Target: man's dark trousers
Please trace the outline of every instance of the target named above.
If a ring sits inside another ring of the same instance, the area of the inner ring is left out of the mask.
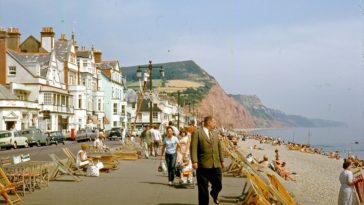
[[[222,175],[221,168],[198,168],[197,171],[198,194],[198,197],[199,205],[208,205],[209,203],[208,183],[210,182],[212,186],[211,185],[211,190],[210,195],[215,199],[217,198],[219,193],[222,189]]]

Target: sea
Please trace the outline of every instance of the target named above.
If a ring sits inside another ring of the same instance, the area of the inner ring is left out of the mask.
[[[364,127],[332,127],[316,128],[299,127],[295,128],[275,128],[277,129],[268,128],[250,129],[249,132],[272,137],[280,138],[287,141],[304,144],[309,144],[314,147],[321,148],[326,151],[339,151],[342,157],[346,157],[350,153],[356,156],[360,159],[364,160]]]

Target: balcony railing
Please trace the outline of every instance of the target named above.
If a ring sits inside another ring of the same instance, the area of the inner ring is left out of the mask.
[[[70,113],[70,114],[75,112],[74,111],[73,107],[69,107],[56,105],[41,105],[41,110],[49,110],[51,112],[55,112]]]

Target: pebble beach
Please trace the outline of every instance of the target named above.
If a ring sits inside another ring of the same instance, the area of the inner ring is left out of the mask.
[[[249,140],[239,142],[240,150],[244,153],[252,153],[256,159],[261,160],[265,154],[271,162],[274,157],[274,153],[275,149],[278,149],[280,154],[281,160],[287,163],[286,167],[289,171],[298,173],[292,176],[297,180],[295,181],[283,181],[284,185],[295,197],[297,201],[305,204],[326,205],[337,204],[340,185],[338,178],[342,169],[343,160],[330,159],[326,156],[315,154],[305,153],[297,151],[290,151],[285,145],[278,146],[280,145],[273,146],[269,144],[260,144],[258,140],[248,139]],[[255,145],[260,149],[251,149]]]

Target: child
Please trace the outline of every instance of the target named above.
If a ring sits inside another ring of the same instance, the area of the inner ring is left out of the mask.
[[[193,178],[192,171],[192,163],[190,159],[186,156],[183,156],[182,161],[181,165],[180,163],[181,169],[181,179],[184,184],[188,183],[192,183],[192,176]]]

